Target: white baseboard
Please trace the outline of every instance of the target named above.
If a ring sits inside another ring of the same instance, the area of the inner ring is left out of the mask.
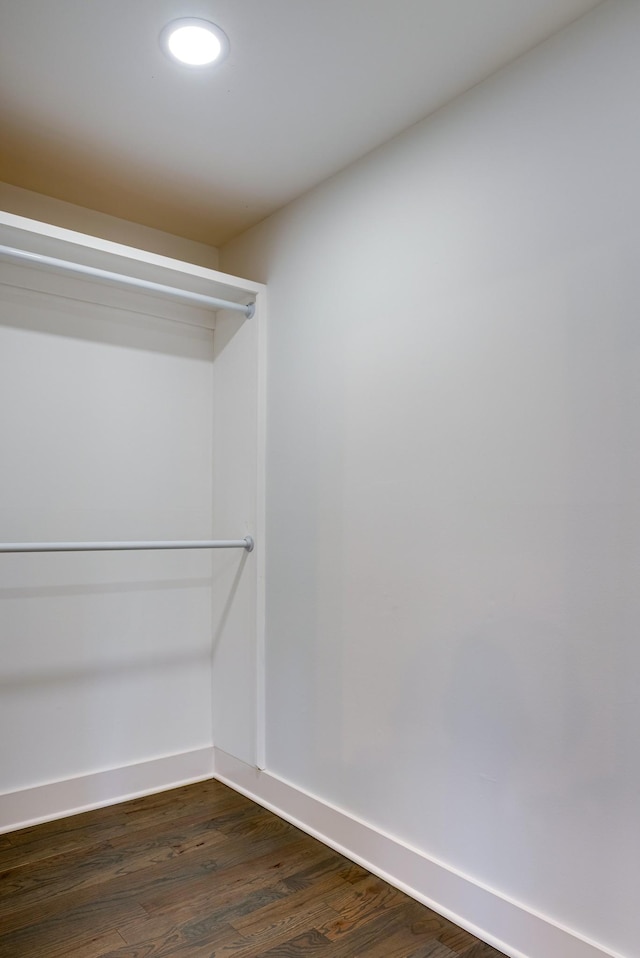
[[[493,946],[511,958],[625,958],[616,953],[466,875],[411,846],[269,772],[253,768],[217,749],[203,748],[0,795],[0,833],[60,818],[214,777],[267,808]]]
[[[219,750],[214,748],[214,777],[262,805],[470,932],[512,958],[625,958],[574,931],[482,884],[442,862],[436,861],[418,850],[271,773],[251,767]]]
[[[211,778],[213,771],[213,751],[210,746],[187,752],[163,757],[139,763],[15,791],[0,795],[0,834],[28,826],[65,817],[96,808],[126,801],[130,799]]]

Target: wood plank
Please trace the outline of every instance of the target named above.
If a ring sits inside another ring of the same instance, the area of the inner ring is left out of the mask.
[[[477,939],[467,931],[455,925],[452,921],[445,922],[442,930],[438,935],[438,939],[455,953],[458,955],[466,955],[469,948],[478,943]]]
[[[126,943],[135,943],[167,930],[173,925],[215,914],[221,918],[248,914],[274,900],[284,897],[289,892],[282,885],[282,871],[294,871],[309,852],[300,841],[297,853],[294,846],[288,846],[289,852],[283,862],[282,849],[276,849],[256,860],[237,866],[222,873],[214,883],[209,875],[197,889],[191,886],[188,893],[161,903],[155,902],[147,917],[119,929]]]
[[[436,940],[421,940],[421,936],[412,930],[411,925],[404,925],[397,931],[379,941],[377,945],[373,945],[366,951],[366,958],[457,958],[456,954]]]
[[[86,941],[82,944],[65,953],[65,958],[101,958],[105,953],[121,946],[125,943],[117,931],[112,931],[92,938]]]
[[[291,917],[292,913],[297,916],[305,916],[313,908],[314,916],[321,912],[329,920],[334,913],[325,898],[329,895],[334,895],[341,885],[347,886],[333,873],[329,872],[306,887],[293,891],[272,902],[245,915],[234,916],[230,921],[236,930],[246,936],[250,936],[263,927],[277,927],[283,920],[288,921]]]
[[[209,875],[214,868],[220,844],[229,844],[225,837],[212,830],[190,847],[185,846],[177,851],[170,845],[142,849],[133,853],[124,862],[118,852],[113,862],[106,854],[88,862],[86,876],[75,860],[75,856],[71,856],[67,872],[58,864],[58,880],[53,889],[37,887],[4,899],[3,932],[17,929],[31,923],[33,908],[37,908],[41,920],[53,917],[59,912],[84,904],[88,907],[96,897],[117,900],[127,894],[140,897],[179,887],[193,875]]]
[[[451,950],[438,941],[432,941],[422,945],[415,951],[410,953],[406,958],[456,958],[456,953]]]
[[[356,929],[368,923],[372,917],[405,904],[406,896],[378,878],[371,875],[355,884],[348,886],[349,890],[345,895],[345,889],[340,889],[338,894],[331,896],[326,900],[337,914],[327,922],[319,927],[320,932],[331,941],[335,941],[347,934],[351,934]]]
[[[284,943],[277,945],[269,950],[254,954],[256,958],[305,958],[312,955],[326,955],[331,943],[313,928],[310,932],[306,932]]]
[[[268,838],[254,844],[235,842],[214,850],[214,855],[210,854],[202,856],[198,850],[189,854],[189,861],[198,864],[191,872],[185,871],[177,881],[182,881],[182,894],[187,895],[210,892],[227,881],[231,870],[237,866],[244,868],[251,875],[257,861],[264,855],[274,851],[280,860],[286,853],[288,846],[295,843],[293,835],[285,842],[282,837]],[[175,883],[168,874],[164,882],[151,882],[146,889],[140,886],[137,893],[139,901],[147,912],[160,910],[175,901]],[[164,870],[167,874],[170,866],[166,865]]]
[[[204,848],[211,849],[228,842],[227,838],[204,822],[195,826],[158,833],[157,828],[145,831],[143,840],[140,833],[121,837],[111,842],[89,848],[81,848],[40,861],[31,868],[21,867],[0,873],[0,917],[46,898],[51,899],[72,890],[77,891],[108,880],[136,872],[182,855],[191,850]]]
[[[381,942],[390,940],[394,935],[410,933],[411,920],[406,915],[403,904],[397,904],[377,914],[371,914],[366,922],[359,924],[350,931],[345,931],[337,938],[331,941],[331,958],[351,958],[355,955],[368,955],[374,948],[378,948]],[[420,936],[416,936],[413,948],[422,943]]]
[[[213,808],[222,818],[225,814],[236,813],[251,805],[249,801],[221,784],[223,791],[197,791],[192,800],[183,795],[183,788],[161,793],[163,801],[150,802],[155,796],[148,796],[125,803],[89,812],[10,833],[11,845],[0,854],[0,869],[17,867],[80,848],[87,848],[130,835],[133,831],[165,828],[168,819],[174,824],[201,821],[212,817]],[[168,797],[175,796],[175,805]],[[198,785],[183,787],[198,789]]]
[[[32,922],[23,924],[20,928],[0,936],[0,958],[64,958],[72,948],[79,948],[89,939],[103,933],[116,930],[122,921],[131,921],[143,911],[135,902],[110,901],[98,902],[93,901],[50,916],[44,921],[38,921],[38,911],[31,911]]]
[[[505,958],[491,946],[485,943],[476,941],[470,948],[460,953],[465,958]]]
[[[232,940],[235,933],[228,925],[218,922],[213,926],[202,930],[198,938],[190,937],[188,929],[179,929],[166,935],[152,938],[135,945],[124,945],[105,953],[101,958],[161,958],[209,958],[226,941]]]

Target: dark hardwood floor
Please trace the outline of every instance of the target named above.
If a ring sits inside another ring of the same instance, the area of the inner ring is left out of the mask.
[[[501,958],[498,952],[307,835],[218,782],[208,781],[0,836],[0,957],[5,958],[256,958],[357,958]]]

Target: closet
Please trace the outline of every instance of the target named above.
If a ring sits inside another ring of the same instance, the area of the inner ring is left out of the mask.
[[[147,252],[4,213],[0,217],[0,545],[98,543],[147,544],[144,548],[0,552],[0,831],[211,775],[214,746],[254,766],[263,766],[263,665],[265,288],[261,285]],[[203,540],[231,548],[174,548],[174,544],[200,544]]]

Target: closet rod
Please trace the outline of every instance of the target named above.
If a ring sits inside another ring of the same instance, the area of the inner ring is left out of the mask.
[[[117,282],[122,284],[186,299],[218,309],[222,308],[240,312],[248,319],[252,318],[255,313],[255,302],[246,305],[167,285],[85,265],[7,246],[0,244],[0,254],[47,266],[51,266],[59,269]]]
[[[254,547],[254,541],[251,536],[247,536],[243,539],[235,540],[208,540],[148,541],[96,542],[54,542],[0,543],[0,553],[68,552],[101,551],[160,550],[187,549],[218,549],[243,548],[250,553]]]

